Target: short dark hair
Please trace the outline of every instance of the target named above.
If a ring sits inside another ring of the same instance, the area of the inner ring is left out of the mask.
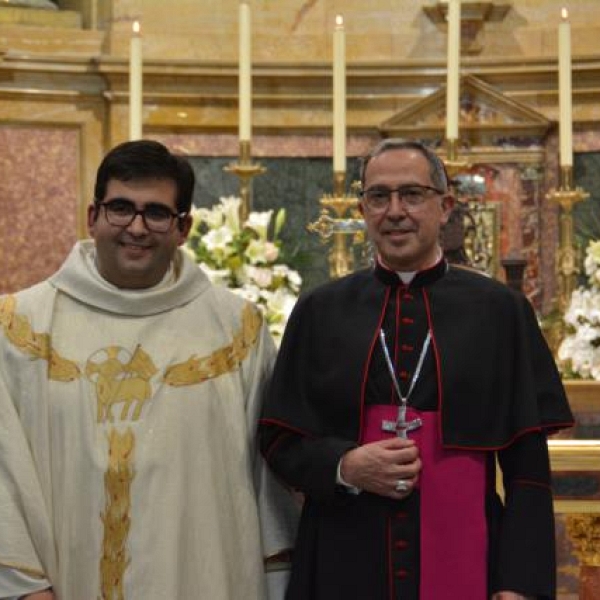
[[[120,181],[127,181],[143,179],[167,179],[175,182],[177,189],[176,205],[178,213],[190,213],[195,177],[192,167],[184,157],[172,154],[164,145],[156,141],[148,140],[135,140],[126,142],[116,146],[106,154],[99,167],[97,173],[94,191],[94,202],[99,203],[105,198],[108,182],[112,179]]]
[[[423,144],[414,140],[410,140],[399,138],[389,138],[383,140],[376,145],[366,156],[361,159],[360,170],[360,183],[364,187],[365,174],[367,165],[371,159],[388,151],[393,150],[415,150],[421,153],[427,160],[430,166],[430,176],[433,186],[443,192],[448,192],[449,182],[444,163],[436,153]]]

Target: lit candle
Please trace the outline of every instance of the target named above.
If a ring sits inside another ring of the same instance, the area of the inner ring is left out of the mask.
[[[345,172],[346,168],[346,76],[345,53],[345,34],[342,16],[338,15],[336,18],[336,24],[333,37],[333,113],[334,117],[333,121],[333,168],[334,172]]]
[[[448,23],[447,69],[446,102],[446,139],[451,140],[458,139],[459,109],[459,88],[460,74],[459,70],[460,50],[460,40],[461,0],[449,0],[447,17]]]
[[[559,26],[558,36],[559,54],[559,127],[560,149],[560,166],[572,166],[573,162],[572,137],[572,89],[571,80],[572,76],[571,69],[571,34],[567,8],[562,8],[562,20]]]
[[[250,8],[248,2],[240,2],[239,9],[239,137],[240,141],[250,141],[251,137],[251,44],[250,19]]]
[[[142,42],[139,21],[134,21],[132,28],[132,34],[130,42],[129,81],[129,140],[135,140],[141,139],[142,135]]]

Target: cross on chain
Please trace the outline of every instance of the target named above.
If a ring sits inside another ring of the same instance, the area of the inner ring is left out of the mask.
[[[408,432],[422,426],[422,421],[419,417],[411,421],[406,421],[406,412],[408,399],[419,377],[423,363],[431,338],[431,333],[428,331],[427,335],[422,348],[415,371],[411,380],[409,389],[405,397],[402,395],[387,346],[383,329],[381,329],[379,337],[386,364],[396,392],[400,400],[400,404],[398,408],[398,415],[396,421],[383,420],[381,424],[382,431],[394,433],[401,439],[408,439]]]
[[[406,405],[403,404],[399,406],[397,421],[383,420],[381,426],[382,431],[388,432],[396,434],[398,438],[404,439],[408,439],[408,432],[412,431],[422,426],[422,419],[416,418],[410,421],[406,421]]]

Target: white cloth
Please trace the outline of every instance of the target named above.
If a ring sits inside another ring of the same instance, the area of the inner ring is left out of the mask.
[[[50,586],[48,580],[41,580],[37,577],[33,577],[15,569],[11,569],[0,566],[0,588],[3,594],[2,600],[18,600],[24,595],[45,590]],[[6,594],[10,594],[8,597]]]
[[[107,597],[122,591],[126,600],[209,598],[213,600],[262,600],[266,594],[262,557],[292,546],[295,510],[282,504],[287,498],[255,455],[255,432],[261,397],[274,360],[275,348],[257,309],[225,290],[211,285],[198,267],[180,251],[175,262],[176,282],[145,291],[118,290],[97,276],[89,259],[93,243],[78,242],[62,268],[49,280],[13,296],[0,298],[0,522],[2,526],[0,566],[49,580],[60,600]]]

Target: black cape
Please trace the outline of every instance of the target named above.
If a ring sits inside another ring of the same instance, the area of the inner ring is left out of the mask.
[[[444,447],[487,449],[506,447],[519,435],[532,430],[555,430],[572,425],[573,419],[554,360],[541,333],[533,309],[525,297],[493,279],[462,268],[449,267],[442,261],[432,269],[418,274],[414,285],[427,287],[434,349],[439,362],[440,391],[438,408],[441,412]],[[365,270],[325,285],[302,297],[292,313],[281,347],[262,421],[279,425],[308,436],[335,436],[358,442],[362,412],[361,385],[386,294],[400,283],[396,274],[379,265],[374,269]]]

